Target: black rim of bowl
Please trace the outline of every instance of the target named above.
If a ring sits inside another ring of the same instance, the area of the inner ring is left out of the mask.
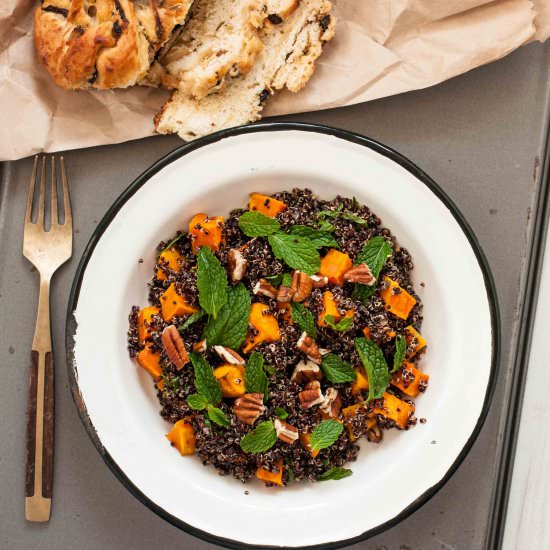
[[[303,548],[327,549],[338,548],[363,541],[396,525],[409,516],[435,495],[456,471],[467,455],[478,436],[488,413],[494,392],[500,355],[500,316],[494,280],[484,253],[469,224],[449,196],[420,168],[398,152],[370,138],[346,130],[315,124],[274,122],[270,123],[260,123],[224,130],[183,145],[170,152],[153,164],[132,182],[115,201],[105,214],[92,235],[80,260],[71,289],[66,319],[66,340],[67,364],[70,388],[82,422],[89,436],[105,462],[123,485],[141,502],[162,518],[186,532],[206,541],[232,548],[280,548],[280,546],[250,544],[217,536],[196,528],[170,514],[151,500],[134,485],[103,446],[87,413],[86,406],[79,392],[77,367],[74,357],[74,337],[77,324],[73,314],[77,307],[82,280],[89,260],[106,229],[129,198],[160,170],[181,157],[195,150],[229,137],[260,132],[295,131],[318,133],[333,136],[366,147],[388,158],[403,167],[429,188],[448,209],[458,223],[473,249],[483,275],[490,309],[492,334],[492,355],[490,375],[482,409],[471,435],[452,465],[441,479],[393,518],[353,538],[308,546]]]

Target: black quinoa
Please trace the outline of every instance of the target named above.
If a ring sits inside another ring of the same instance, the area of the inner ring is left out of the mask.
[[[314,458],[300,440],[290,445],[279,440],[268,452],[257,454],[244,453],[239,444],[241,438],[253,428],[241,422],[233,413],[232,399],[227,399],[219,406],[230,422],[229,428],[222,428],[209,421],[204,413],[192,410],[187,404],[188,395],[196,393],[193,369],[189,364],[178,371],[168,359],[161,344],[161,334],[167,324],[160,315],[154,315],[149,326],[150,335],[146,344],[161,355],[162,384],[157,384],[161,417],[172,423],[189,416],[196,438],[196,453],[203,464],[214,466],[220,475],[230,475],[244,482],[255,476],[258,467],[277,472],[281,459],[284,465],[283,483],[289,482],[289,478],[315,480],[328,469],[356,460],[359,448],[354,442],[367,433],[367,419],[376,419],[376,430],[366,435],[369,441],[380,442],[384,429],[401,428],[383,415],[372,412],[382,401],[364,402],[364,395],[352,393],[350,384],[333,384],[323,378],[320,385],[324,393],[330,386],[338,389],[343,408],[363,402],[337,441]],[[387,275],[417,300],[406,322],[388,312],[384,302],[376,291],[364,304],[352,298],[353,285],[330,287],[342,316],[349,309],[354,308],[354,324],[348,331],[336,332],[329,327],[318,327],[316,341],[319,347],[328,349],[356,367],[361,364],[354,345],[355,338],[362,335],[361,328],[368,327],[371,339],[380,346],[391,369],[395,349],[394,334],[403,334],[406,326],[413,325],[420,331],[422,323],[422,303],[411,282],[412,260],[409,254],[369,208],[352,199],[338,196],[331,201],[323,201],[307,189],[295,189],[291,192],[276,193],[273,197],[286,203],[287,208],[275,216],[284,231],[297,224],[315,226],[318,212],[331,211],[352,214],[364,221],[359,224],[343,215],[328,217],[341,250],[354,259],[369,239],[381,235],[392,244],[393,252],[381,272],[377,284],[379,291],[387,287],[382,278]],[[302,409],[297,394],[304,388],[290,380],[294,368],[305,356],[295,348],[301,332],[296,324],[289,324],[285,319],[286,311],[277,308],[275,299],[253,294],[253,301],[266,304],[281,326],[281,339],[277,342],[259,344],[254,350],[261,353],[266,364],[273,368],[269,378],[269,399],[259,421],[276,418],[276,409],[283,408],[288,414],[286,421],[303,433],[309,433],[322,419],[319,407]],[[160,308],[160,297],[171,284],[192,306],[198,306],[198,293],[196,281],[196,260],[188,233],[178,232],[172,239],[159,243],[154,274],[149,286],[149,303]],[[290,268],[275,258],[266,239],[246,237],[238,227],[239,218],[245,210],[236,208],[224,222],[224,245],[216,255],[224,267],[228,270],[228,251],[233,248],[240,248],[248,264],[243,282],[251,294],[259,278],[292,272]],[[139,307],[133,306],[129,316],[128,350],[133,359],[142,348],[137,331]],[[182,332],[187,350],[200,341],[207,320],[206,315]],[[304,303],[316,320],[322,308],[322,296],[325,289],[315,289]],[[158,255],[168,247],[173,247],[181,256],[177,270],[171,269]],[[213,368],[224,363],[209,349],[204,355]],[[386,391],[410,403],[409,397],[396,387],[390,386]],[[399,369],[404,385],[412,383],[411,374]],[[173,318],[169,324],[180,326],[187,318]],[[407,361],[417,364],[425,349]],[[407,423],[406,429],[416,424],[416,418],[412,414]],[[413,339],[408,345],[408,351],[413,350],[417,342]],[[425,391],[427,384],[421,383],[418,390]],[[157,279],[157,268],[163,276]],[[328,249],[320,249],[322,256]]]

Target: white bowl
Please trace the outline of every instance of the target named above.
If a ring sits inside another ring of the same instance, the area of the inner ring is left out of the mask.
[[[73,394],[86,429],[108,465],[135,496],[168,521],[200,537],[229,546],[304,546],[326,544],[336,546],[364,538],[392,525],[416,509],[442,486],[466,455],[480,429],[489,406],[498,358],[498,312],[490,273],[476,239],[453,203],[427,175],[399,154],[366,138],[331,128],[296,124],[260,124],[219,133],[179,148],[152,166],[121,195],[100,223],[85,252],[75,278],[69,306],[67,337]],[[244,206],[250,191],[269,192],[306,186],[326,200],[338,194],[355,197],[374,211],[414,258],[413,280],[425,306],[422,332],[430,344],[420,368],[430,374],[429,390],[416,400],[416,415],[428,419],[407,432],[387,431],[382,445],[364,444],[350,478],[335,482],[297,483],[283,489],[264,488],[258,481],[244,485],[230,477],[221,477],[195,457],[181,457],[164,438],[170,426],[162,418],[150,376],[130,362],[125,345],[130,305],[147,303],[147,283],[152,273],[156,243],[186,226],[190,216],[198,211],[226,215],[233,207]]]

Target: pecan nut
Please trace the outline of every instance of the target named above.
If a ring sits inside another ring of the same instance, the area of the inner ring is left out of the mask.
[[[190,360],[186,350],[184,342],[177,328],[173,325],[168,325],[163,331],[161,337],[161,341],[165,352],[168,358],[178,370],[184,367]]]
[[[289,287],[284,286],[280,286],[276,296],[277,302],[286,303],[291,302],[293,298],[294,294],[294,291]]]
[[[193,345],[193,351],[197,352],[198,353],[203,353],[207,350],[207,346],[205,338]]]
[[[375,443],[380,443],[383,437],[383,433],[377,423],[375,423],[373,427],[367,431],[366,436],[368,440],[369,441]]]
[[[256,295],[260,294],[265,296],[269,298],[275,299],[278,294],[278,290],[273,286],[264,278],[260,278],[257,282],[253,289],[253,293]]]
[[[342,400],[340,395],[337,389],[333,388],[328,388],[325,394],[324,402],[320,406],[320,410],[328,417],[333,419],[339,416],[342,404]]]
[[[218,355],[226,364],[235,365],[245,365],[245,360],[235,351],[231,349],[220,345],[216,345],[212,347]]]
[[[282,420],[278,419],[274,419],[274,424],[277,435],[278,438],[285,443],[292,444],[298,439],[299,435],[298,429]]]
[[[298,393],[298,397],[302,408],[307,409],[311,408],[315,405],[320,404],[324,401],[324,397],[322,393],[319,381],[314,380],[310,382],[306,385],[304,390]]]
[[[313,281],[306,273],[296,270],[293,273],[292,280],[291,289],[294,293],[292,299],[295,302],[301,302],[310,296],[313,288]]]
[[[366,263],[362,263],[352,267],[346,272],[343,277],[345,282],[355,283],[359,283],[370,286],[374,285],[376,279],[372,273],[370,269]]]
[[[264,395],[260,393],[248,393],[235,400],[234,405],[234,413],[237,418],[246,424],[253,425],[259,416],[265,411],[265,407],[263,403]]]
[[[316,288],[322,288],[328,285],[328,276],[312,275],[310,276],[309,276],[313,283],[313,287]]]
[[[318,346],[314,340],[304,331],[301,335],[296,345],[297,349],[307,355],[310,360],[317,364],[320,364],[322,360],[322,356]]]
[[[242,280],[246,272],[247,265],[247,261],[244,257],[242,253],[237,249],[231,249],[228,253],[228,264],[231,281],[234,283],[238,282]]]
[[[291,376],[291,381],[298,383],[303,385],[313,380],[322,380],[322,373],[319,365],[311,361],[306,361],[301,360],[296,366]]]

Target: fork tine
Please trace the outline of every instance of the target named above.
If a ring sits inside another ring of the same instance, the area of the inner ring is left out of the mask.
[[[44,218],[45,202],[46,174],[46,167],[45,156],[42,157],[40,186],[38,204],[38,209],[37,224],[42,230],[44,227]]]
[[[52,227],[58,225],[59,220],[58,219],[57,189],[56,168],[56,159],[54,155],[51,158],[51,219],[50,223]]]
[[[72,226],[72,219],[71,204],[68,183],[66,172],[64,157],[62,156],[60,157],[61,171],[61,176],[63,192],[64,214],[65,214],[64,225],[68,224]]]
[[[25,222],[31,222],[32,218],[32,209],[34,193],[35,189],[37,172],[38,164],[38,156],[35,156],[28,192],[27,197],[26,209],[25,218]]]

